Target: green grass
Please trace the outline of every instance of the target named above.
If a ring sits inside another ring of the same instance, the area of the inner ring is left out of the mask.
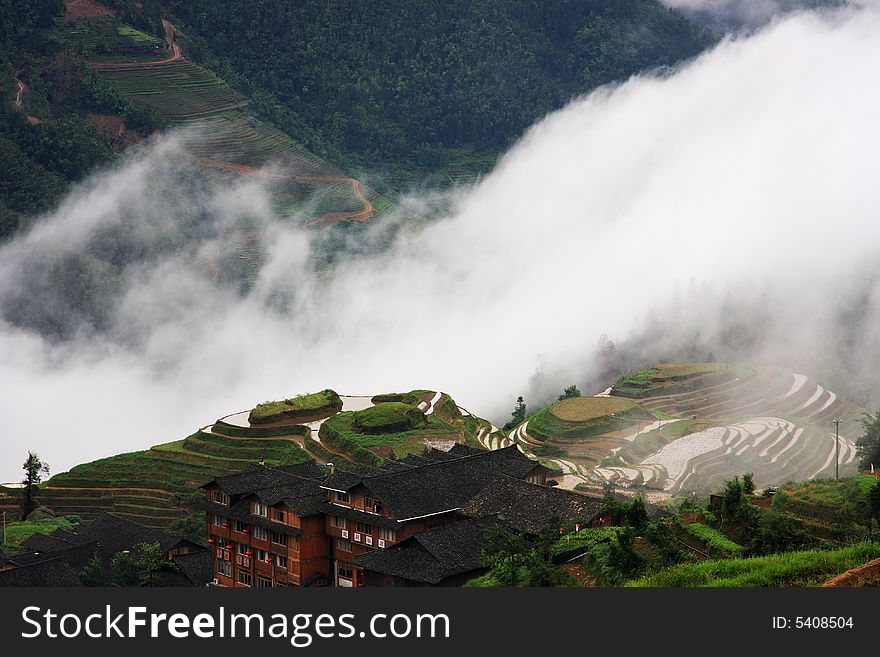
[[[634,425],[639,420],[654,420],[654,416],[638,405],[627,400],[616,400],[609,398],[602,398],[608,401],[603,404],[585,404],[583,409],[568,409],[569,403],[581,399],[594,399],[592,398],[576,398],[560,402],[538,412],[529,418],[528,431],[530,435],[540,440],[554,439],[559,440],[575,440],[588,438],[610,432],[624,429]],[[561,405],[563,410],[557,410]]]
[[[843,526],[865,522],[858,512],[858,500],[867,494],[876,481],[872,475],[862,475],[838,480],[830,479],[820,479],[786,484],[773,498],[772,507],[774,511],[830,525]]]
[[[630,586],[649,587],[779,587],[818,586],[837,574],[858,566],[880,556],[880,543],[865,542],[849,547],[831,551],[815,550],[783,553],[769,556],[744,559],[721,559],[678,565],[631,582]]]
[[[664,363],[653,367],[640,370],[626,375],[616,382],[612,388],[612,394],[628,398],[641,398],[658,395],[675,394],[687,392],[733,379],[736,371],[723,363]]]
[[[701,523],[683,524],[683,526],[689,533],[705,543],[711,554],[735,557],[740,556],[745,552],[745,548],[729,539],[719,531],[707,525]]]
[[[320,392],[295,397],[278,401],[265,402],[256,406],[249,414],[249,422],[254,423],[267,423],[286,420],[308,421],[325,417],[341,410],[342,402],[338,394],[334,390],[327,389]]]
[[[427,418],[424,413],[414,406],[401,402],[391,401],[377,404],[354,413],[352,417],[354,429],[361,433],[373,434],[403,432],[427,425]]]
[[[77,524],[65,517],[57,517],[55,518],[42,518],[34,520],[7,522],[6,529],[6,537],[8,544],[16,547],[27,538],[37,533],[45,534],[49,534],[53,532],[57,529],[72,530]]]
[[[588,548],[599,543],[609,541],[616,537],[623,527],[606,526],[604,527],[586,528],[577,532],[573,532],[563,535],[552,548],[552,554],[555,557],[580,550],[584,548]]]

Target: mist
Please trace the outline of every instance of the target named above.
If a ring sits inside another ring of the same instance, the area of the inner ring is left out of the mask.
[[[371,226],[316,232],[275,214],[270,183],[256,177],[216,186],[186,153],[185,135],[165,135],[84,184],[30,230],[0,248],[0,411],[4,419],[0,481],[16,480],[28,448],[39,452],[57,473],[80,462],[178,439],[221,416],[267,400],[330,387],[342,394],[369,394],[423,388],[445,390],[470,411],[503,423],[520,393],[533,410],[573,382],[589,393],[611,384],[596,352],[600,335],[614,339],[625,369],[681,355],[775,362],[864,391],[864,402],[878,399],[871,383],[879,361],[877,256],[880,249],[880,185],[876,185],[880,56],[880,18],[874,9],[849,9],[821,15],[798,14],[745,38],[730,39],[676,70],[644,75],[579,99],[533,126],[483,181],[472,189],[409,197]],[[226,272],[217,278],[211,263],[236,263],[231,237],[240,226],[266,233],[260,267],[248,284]],[[412,218],[437,205],[453,208],[441,217],[413,225]]]

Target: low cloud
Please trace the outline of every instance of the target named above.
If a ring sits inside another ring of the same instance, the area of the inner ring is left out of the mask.
[[[852,377],[868,377],[880,359],[876,266],[880,240],[880,196],[873,165],[880,139],[877,120],[880,19],[874,11],[845,10],[827,16],[797,15],[748,38],[729,40],[675,72],[643,77],[583,97],[534,126],[477,187],[439,199],[415,196],[372,228],[315,232],[275,215],[271,189],[257,177],[218,187],[205,178],[174,136],[150,146],[118,168],[94,177],[28,233],[0,248],[0,403],[4,432],[0,480],[15,479],[27,449],[37,449],[58,471],[85,460],[180,438],[218,417],[268,399],[329,387],[343,394],[367,394],[422,387],[447,390],[466,408],[502,421],[519,393],[533,405],[573,381],[585,388],[604,386],[595,348],[602,333],[617,341],[632,367],[686,349],[718,349],[717,357],[765,359],[811,367],[821,375],[845,362]],[[267,236],[247,285],[229,272],[245,268],[233,235],[242,224]],[[408,222],[426,203],[454,208],[415,231]]]

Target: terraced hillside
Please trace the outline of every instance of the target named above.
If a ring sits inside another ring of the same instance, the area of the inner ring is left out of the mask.
[[[57,474],[41,487],[37,501],[58,515],[76,515],[88,520],[103,511],[110,511],[151,527],[167,527],[189,515],[191,502],[198,496],[198,487],[216,476],[233,473],[262,460],[270,465],[294,464],[311,459],[350,468],[381,462],[384,458],[415,459],[430,447],[447,449],[457,442],[480,447],[479,435],[490,423],[460,410],[448,393],[421,390],[370,397],[339,396],[330,389],[319,393],[259,404],[251,409],[223,417],[183,439],[158,445],[144,451],[120,454],[74,467],[68,472]],[[18,511],[21,490],[0,488],[0,510]],[[402,426],[396,422],[401,410],[411,425]]]
[[[209,70],[187,59],[178,42],[181,34],[165,19],[163,38],[143,33],[124,23],[111,10],[82,12],[74,0],[67,0],[68,14],[55,30],[57,39],[86,58],[102,78],[112,83],[132,104],[152,110],[168,127],[179,129],[185,147],[221,185],[245,175],[261,177],[272,194],[276,212],[292,221],[321,228],[342,221],[365,221],[380,213],[390,203],[359,181],[339,171],[298,144],[288,135],[255,116],[248,108],[250,101]],[[262,235],[243,224],[230,234],[223,258],[203,263],[217,278],[225,271],[234,274],[255,272],[262,258]],[[119,135],[125,135],[126,128],[123,123],[118,128]],[[93,9],[102,9],[100,4],[92,2]],[[106,122],[115,117],[103,117]]]
[[[640,486],[664,495],[693,491],[709,492],[736,473],[753,472],[758,486],[835,476],[834,419],[840,419],[839,467],[841,475],[855,474],[855,440],[860,432],[859,409],[804,375],[769,367],[745,367],[714,363],[661,364],[626,376],[599,396],[575,403],[597,412],[564,423],[559,416],[568,399],[534,415],[512,432],[511,437],[531,454],[549,456],[563,472],[563,486],[597,487],[608,481],[625,487]],[[625,405],[612,409],[610,401]]]

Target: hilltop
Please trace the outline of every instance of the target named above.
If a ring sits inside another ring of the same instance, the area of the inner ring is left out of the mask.
[[[181,523],[194,522],[190,505],[199,495],[198,487],[216,476],[234,473],[260,461],[276,466],[300,463],[313,459],[322,464],[330,463],[355,470],[360,466],[376,465],[386,459],[416,459],[431,447],[446,449],[457,443],[482,448],[481,439],[499,431],[489,423],[459,407],[448,393],[425,390],[382,394],[371,397],[338,396],[331,390],[259,403],[252,408],[225,416],[182,439],[157,445],[146,450],[121,454],[76,466],[69,471],[57,474],[40,486],[39,502],[58,516],[75,515],[87,520],[106,510],[151,527],[181,527]],[[19,490],[0,488],[0,507],[12,511],[18,507]]]

